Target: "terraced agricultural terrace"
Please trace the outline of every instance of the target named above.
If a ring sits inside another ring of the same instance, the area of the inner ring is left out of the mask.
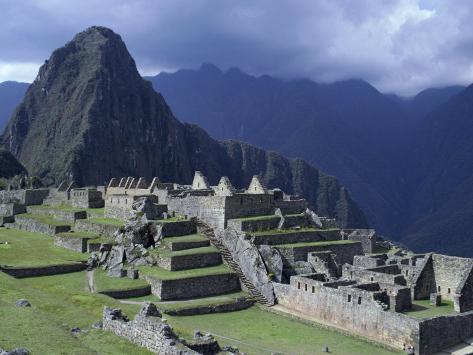
[[[63,348],[72,353],[139,354],[143,353],[186,354],[246,353],[251,354],[291,353],[310,354],[328,351],[334,354],[396,354],[409,344],[425,353],[445,347],[446,340],[441,344],[424,341],[419,335],[419,327],[432,327],[435,323],[468,319],[469,299],[456,297],[463,281],[444,278],[452,267],[472,268],[469,260],[459,260],[434,254],[417,255],[398,249],[393,254],[386,244],[378,244],[373,230],[340,230],[334,220],[320,217],[308,208],[305,200],[274,190],[267,190],[256,175],[247,189],[236,190],[225,177],[215,186],[210,186],[202,174],[197,171],[192,185],[163,184],[156,178],[149,184],[142,178],[112,179],[107,187],[77,189],[72,182],[48,190],[41,205],[22,205],[5,193],[0,195],[6,211],[19,211],[8,216],[0,230],[0,315],[7,320],[0,325],[0,345],[6,348],[26,347],[34,354],[53,354]],[[16,307],[18,299],[27,299],[31,307]],[[390,330],[381,334],[376,329],[382,326]],[[449,344],[455,342],[454,335],[448,335]],[[389,253],[378,253],[381,247]]]

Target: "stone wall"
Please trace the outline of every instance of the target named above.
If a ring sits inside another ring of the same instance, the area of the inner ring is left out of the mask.
[[[275,203],[274,208],[280,208],[283,214],[298,214],[306,210],[308,206],[307,201],[304,199],[300,199],[298,200],[276,200]]]
[[[114,225],[103,224],[91,222],[87,220],[77,220],[77,221],[74,227],[75,231],[79,231],[92,233],[109,237],[113,237],[114,233],[121,227]]]
[[[21,204],[15,203],[4,203],[0,204],[0,216],[13,216],[17,214],[24,213],[26,212],[25,206]]]
[[[352,264],[355,255],[363,255],[363,251],[360,242],[353,242],[355,243],[339,244],[324,245],[300,246],[302,247],[285,248],[274,246],[283,256],[284,267],[294,267],[294,263],[298,261],[307,261],[308,252],[332,251],[335,255],[335,262],[338,264],[342,264],[347,263]]]
[[[227,221],[227,227],[234,229],[238,231],[252,232],[270,230],[276,229],[278,227],[280,220],[279,216],[274,215],[270,218],[258,219],[244,220],[246,219],[231,219]]]
[[[197,225],[195,219],[190,219],[188,220],[181,220],[174,222],[155,221],[155,225],[162,226],[161,232],[163,237],[169,237],[182,236],[191,234],[195,234],[197,231]]]
[[[0,266],[0,270],[5,273],[16,278],[20,278],[42,276],[47,276],[75,272],[85,270],[87,266],[85,263],[71,263],[67,264],[62,264],[45,266],[29,267],[4,267]]]
[[[123,299],[130,298],[147,296],[151,294],[151,287],[150,285],[146,285],[144,286],[131,288],[127,289],[117,290],[103,290],[98,293],[103,294],[116,299]]]
[[[383,267],[376,268],[370,269],[364,269],[353,267],[350,265],[344,265],[342,268],[342,276],[349,279],[356,280],[360,282],[377,282],[389,284],[406,285],[406,281],[403,275],[400,274],[400,271],[398,267],[398,274],[387,273],[383,272]],[[398,265],[391,265],[394,266]]]
[[[218,265],[222,263],[222,259],[220,254],[218,251],[201,254],[191,254],[168,256],[165,255],[157,257],[157,262],[159,267],[172,271],[176,271],[196,268],[214,266]]]
[[[175,212],[179,215],[190,217],[196,217],[215,228],[225,228],[225,201],[226,197],[222,196],[188,196],[184,197],[176,196],[170,196],[167,198],[168,210]]]
[[[145,276],[146,281],[151,285],[152,293],[164,301],[169,300],[180,300],[194,298],[204,297],[239,291],[240,287],[239,279],[237,275],[229,272],[224,274],[210,275],[169,280],[160,280],[156,278],[148,276]]]
[[[43,223],[33,219],[27,217],[23,217],[20,215],[15,215],[15,228],[26,231],[31,232],[46,234],[50,236],[54,236],[59,233],[66,232],[70,230],[70,225],[55,225]]]
[[[27,206],[32,205],[38,205],[42,204],[44,200],[49,194],[50,190],[48,189],[20,189],[22,190],[0,191],[0,203],[15,203],[22,204]]]
[[[88,251],[87,247],[88,245],[88,240],[91,238],[76,237],[56,235],[54,238],[54,244],[57,246],[64,248],[81,253],[84,253]]]
[[[473,266],[473,259],[456,257],[437,254],[433,254],[432,259],[435,276],[436,289],[436,293],[441,294],[443,299],[453,299],[452,294],[461,294],[463,286],[462,281],[464,281],[464,276],[470,274]]]
[[[339,230],[329,230],[325,231],[322,230],[318,231],[290,231],[286,232],[279,231],[273,234],[256,234],[251,237],[253,244],[260,245],[264,244],[268,245],[287,244],[307,242],[332,241],[339,240],[341,239],[340,235]]]
[[[156,354],[167,355],[197,355],[198,353],[185,346],[174,333],[171,327],[160,318],[160,314],[156,312],[154,315],[148,315],[141,313],[137,315],[133,321],[130,320],[121,313],[121,310],[115,310],[105,307],[103,313],[103,329],[112,332],[129,340],[134,343],[151,351]]]
[[[104,207],[104,201],[102,197],[102,192],[95,189],[73,189],[71,192],[70,199],[72,206],[76,208],[100,208]]]
[[[104,216],[109,218],[122,219],[129,219],[132,214],[133,208],[132,209],[133,203],[142,198],[146,197],[153,202],[155,207],[155,211],[151,215],[147,215],[147,218],[152,219],[157,219],[162,213],[167,211],[167,205],[158,205],[159,198],[154,195],[111,195],[107,194],[105,201],[105,207]]]
[[[419,321],[399,313],[389,312],[374,300],[371,292],[346,288],[342,292],[340,289],[327,287],[308,286],[307,291],[304,283],[301,288],[291,285],[275,284],[274,289],[279,304],[325,323],[330,324],[348,331],[352,333],[402,349],[403,345],[411,345],[418,349],[419,333]]]
[[[420,328],[419,332],[420,340],[419,346],[420,354],[433,354],[443,349],[460,343],[464,343],[465,339],[470,339],[473,335],[473,312],[461,313],[463,314],[453,315],[441,316],[420,321]]]
[[[30,206],[26,208],[28,213],[36,215],[51,216],[55,219],[73,224],[78,220],[87,218],[87,211],[72,211],[68,210],[40,208],[34,206]]]

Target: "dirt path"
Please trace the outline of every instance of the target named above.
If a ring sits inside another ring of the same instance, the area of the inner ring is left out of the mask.
[[[95,293],[94,276],[94,270],[89,270],[91,271],[86,271],[86,274],[87,282],[89,290],[91,293]]]

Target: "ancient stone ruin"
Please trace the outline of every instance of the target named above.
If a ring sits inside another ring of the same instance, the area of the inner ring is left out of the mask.
[[[242,290],[249,294],[230,304],[173,311],[169,314],[199,314],[243,309],[257,302],[276,311],[321,322],[398,349],[410,349],[420,354],[432,354],[473,336],[473,259],[434,254],[416,254],[386,241],[378,241],[374,229],[341,230],[335,220],[322,216],[309,209],[306,199],[285,193],[279,189],[268,189],[257,175],[243,188],[234,187],[226,176],[212,185],[202,172],[196,172],[191,185],[162,182],[156,177],[149,183],[143,178],[124,177],[111,179],[107,186],[79,188],[72,182],[62,184],[57,188],[21,189],[0,192],[0,223],[10,228],[40,232],[54,237],[56,245],[82,253],[91,253],[88,269],[103,268],[110,277],[126,277],[145,280],[147,285],[131,289],[103,293],[115,298],[138,297],[152,293],[162,300],[182,300],[221,295]],[[105,308],[103,316],[104,329],[111,331],[155,352],[172,354],[215,353],[219,345],[210,337],[199,338],[193,343],[183,341],[176,336],[153,304],[146,304],[134,320],[130,320],[119,311]],[[423,299],[432,307],[441,307],[446,302],[452,305],[451,314],[419,319],[410,315]],[[17,277],[69,272],[86,265],[69,265],[46,269],[1,270]],[[173,273],[184,270],[203,270],[191,277],[172,277]],[[203,272],[214,267],[221,267],[218,272]],[[161,273],[148,270],[166,270],[166,278]]]

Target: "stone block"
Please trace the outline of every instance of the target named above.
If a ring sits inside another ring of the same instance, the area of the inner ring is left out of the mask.
[[[442,302],[442,298],[441,294],[433,293],[431,293],[430,296],[430,305],[435,306],[440,306]]]

